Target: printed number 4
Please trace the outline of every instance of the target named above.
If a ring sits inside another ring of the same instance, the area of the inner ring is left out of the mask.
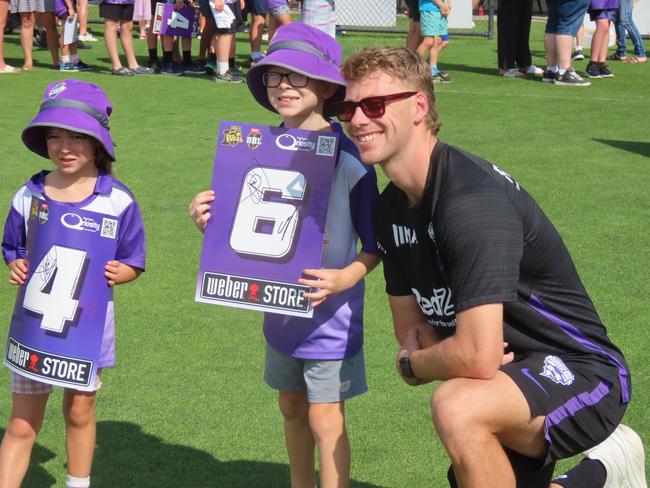
[[[306,180],[303,174],[295,171],[265,168],[258,167],[251,170],[246,174],[236,214],[230,239],[231,248],[239,253],[278,259],[288,254],[293,247],[299,216],[295,204],[264,200],[267,193],[280,193],[282,200],[300,203],[304,198],[306,187]]]
[[[23,304],[24,308],[42,315],[41,328],[59,333],[63,331],[65,322],[73,320],[78,306],[78,300],[73,298],[79,285],[79,280],[86,256],[86,251],[53,245],[39,263],[27,285]]]

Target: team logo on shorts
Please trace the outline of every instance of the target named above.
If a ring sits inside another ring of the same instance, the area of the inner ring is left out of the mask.
[[[260,128],[251,128],[246,138],[246,143],[250,148],[250,149],[254,150],[260,147],[262,143],[262,134]]]
[[[574,374],[569,369],[561,359],[556,356],[548,355],[550,356],[545,357],[543,371],[539,374],[548,378],[554,382],[566,386],[571,385],[575,378]]]
[[[242,130],[240,126],[232,126],[223,132],[223,136],[222,145],[227,145],[233,147],[242,142],[243,142],[243,137]]]

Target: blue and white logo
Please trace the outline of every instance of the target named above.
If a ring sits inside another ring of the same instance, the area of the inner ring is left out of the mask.
[[[575,379],[574,375],[560,358],[556,356],[549,355],[545,358],[543,371],[539,374],[550,379],[554,382],[566,386],[571,385]]]

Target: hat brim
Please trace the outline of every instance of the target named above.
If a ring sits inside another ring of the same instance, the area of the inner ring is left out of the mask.
[[[334,103],[344,100],[345,96],[345,82],[339,69],[333,64],[313,54],[309,53],[283,49],[266,56],[248,71],[247,82],[249,89],[258,103],[273,112],[277,112],[268,99],[267,88],[263,85],[262,78],[263,74],[269,66],[276,66],[288,69],[303,74],[309,78],[328,82],[340,86],[330,98],[325,100],[324,107],[324,115],[329,118],[335,115],[332,109]]]
[[[40,111],[22,133],[22,139],[26,147],[37,154],[45,158],[49,158],[47,149],[46,132],[46,127],[56,127],[88,135],[98,141],[111,160],[115,162],[115,156],[113,144],[109,131],[105,128],[92,116],[74,108],[60,107],[52,107]]]

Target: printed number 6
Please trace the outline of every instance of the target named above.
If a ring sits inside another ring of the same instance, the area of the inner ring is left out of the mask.
[[[306,180],[303,174],[295,171],[264,168],[257,167],[249,171],[245,177],[230,239],[231,248],[239,253],[279,259],[288,254],[292,248],[299,217],[296,206],[292,204],[265,200],[268,193],[280,193],[283,200],[293,200],[300,203],[304,198],[306,187]]]
[[[85,261],[86,251],[53,245],[44,256],[34,271],[26,287],[23,303],[24,308],[42,315],[41,328],[59,333],[63,331],[65,322],[74,319],[79,301],[73,298],[79,285],[79,278]],[[50,287],[49,292],[43,291]]]

